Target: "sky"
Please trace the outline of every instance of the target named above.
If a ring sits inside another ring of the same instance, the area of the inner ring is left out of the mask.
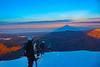
[[[32,23],[28,24],[30,23],[24,24],[14,24],[0,25],[0,33],[8,33],[12,34],[17,33],[28,33],[41,32],[50,32],[57,31],[55,30],[61,28],[65,27],[66,25],[66,29],[64,28],[66,30],[69,30],[67,29],[74,31],[76,31],[74,30],[78,28],[79,32],[81,30],[89,30],[93,28],[93,29],[98,28],[100,28],[100,24],[98,21],[97,23],[95,22],[91,23],[93,22],[89,22],[85,21],[87,22],[61,22],[57,23],[59,22],[49,23]],[[71,29],[68,28],[71,27]]]
[[[52,29],[62,27],[66,25],[73,26],[80,26],[85,27],[87,26],[92,27],[96,26],[99,27],[100,25],[100,23],[92,23],[85,21],[87,23],[80,23],[81,22],[83,22],[79,20],[88,20],[86,19],[91,18],[100,18],[99,1],[100,0],[76,0],[78,1],[72,0],[0,0],[0,32],[9,32],[10,30],[11,34],[13,32],[22,32],[22,30],[25,32],[30,32],[35,31],[35,32],[39,31],[40,32],[47,31],[51,31]],[[64,20],[62,19],[66,19],[73,20],[77,22],[67,22],[66,23],[58,22],[53,23],[47,22],[45,23],[41,22],[43,23],[38,23],[36,24],[33,22],[33,24],[14,25],[8,24],[10,23],[25,22],[34,21],[42,21],[59,20]],[[2,25],[2,23],[7,23],[7,25]],[[79,23],[75,23],[78,22],[80,22]],[[78,21],[76,21],[76,20],[78,20]],[[100,19],[99,20],[100,22]]]
[[[51,20],[69,19],[80,19],[95,18],[100,17],[99,2],[99,0],[0,0],[0,21],[14,22],[25,21],[23,22],[28,21],[36,21]]]

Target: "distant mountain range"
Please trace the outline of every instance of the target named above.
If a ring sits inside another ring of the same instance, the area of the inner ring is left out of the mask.
[[[47,22],[52,23],[58,22],[56,23],[63,22],[68,22],[73,21],[69,19],[65,19],[63,20],[57,20],[45,21],[35,21],[23,22],[0,22],[0,25],[7,25],[11,24],[9,25],[13,24],[11,25],[16,24],[26,24],[39,23],[49,23]]]
[[[64,26],[64,27],[59,28],[50,33],[48,33],[44,35],[41,36],[41,35],[37,37],[40,37],[40,41],[43,40],[45,40],[46,44],[46,45],[49,49],[47,50],[46,48],[45,52],[52,51],[50,52],[54,52],[59,51],[57,52],[66,51],[74,51],[83,50],[96,51],[100,51],[100,36],[99,32],[100,34],[100,29],[84,29],[83,31],[83,27],[81,31],[79,28],[76,28],[68,26]],[[0,60],[7,60],[16,59],[24,56],[24,52],[23,47],[25,44],[27,40],[26,36],[25,38],[24,35],[29,35],[27,34],[22,33],[24,34],[22,35],[18,35],[20,34],[14,35],[4,34],[0,34],[0,37],[3,38],[8,37],[8,38],[12,37],[13,39],[9,41],[9,40],[7,41],[1,40],[0,43],[5,45],[5,47],[10,47],[16,44],[20,46],[21,47],[22,47],[20,50],[6,54],[7,55],[0,55]],[[98,33],[98,37],[97,35]],[[1,46],[2,48],[2,45]]]
[[[61,20],[54,20],[42,21],[31,21],[19,22],[12,22],[0,21],[0,25],[7,25],[11,24],[9,25],[18,24],[26,24],[39,23],[49,23],[47,22],[53,23],[57,23],[55,22],[59,23],[64,22],[70,22],[74,20],[71,19],[65,19]],[[99,23],[100,22],[100,18],[88,18],[87,22],[89,20],[90,21],[92,22],[90,23]],[[88,23],[85,21],[83,20],[83,23]],[[91,21],[94,20],[96,21]],[[81,20],[81,22],[82,22],[82,21]]]
[[[77,28],[78,31],[74,31],[74,30],[72,30],[73,28],[68,26],[68,25],[67,28],[69,28],[69,29],[66,29],[66,26],[64,26],[64,27],[60,28],[58,30],[61,30],[59,32],[56,32],[55,31],[44,36],[41,40],[45,40],[47,45],[49,45],[49,48],[51,48],[52,51],[77,51],[78,50],[100,51],[100,34],[99,33],[100,33],[100,29],[98,33],[97,29],[85,30],[85,31],[81,30],[79,32],[78,28]],[[88,35],[89,33],[91,33],[91,35]],[[92,33],[92,31],[96,33]],[[64,31],[62,31],[64,29]],[[70,31],[69,29],[71,29]],[[98,34],[98,37],[97,34]],[[94,37],[95,36],[95,37]]]

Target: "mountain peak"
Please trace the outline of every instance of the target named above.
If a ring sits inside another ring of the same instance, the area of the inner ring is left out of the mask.
[[[63,31],[68,31],[66,30],[71,31],[76,31],[85,30],[89,30],[90,28],[79,27],[75,27],[67,25],[64,26],[55,30],[56,31],[58,32]]]

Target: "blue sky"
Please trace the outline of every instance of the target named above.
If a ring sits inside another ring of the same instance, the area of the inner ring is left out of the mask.
[[[0,0],[0,21],[27,21],[42,20],[49,20],[64,19],[78,19],[76,18],[80,19],[83,18],[94,17],[92,16],[96,17],[100,16],[99,13],[100,15],[99,9],[99,5],[97,1],[98,0]]]

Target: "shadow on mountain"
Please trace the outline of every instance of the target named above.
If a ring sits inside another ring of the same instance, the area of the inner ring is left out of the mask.
[[[44,40],[46,45],[49,49],[44,49],[45,52],[55,52],[70,51],[77,51],[81,50],[94,51],[100,51],[100,37],[99,39],[100,31],[97,29],[92,29],[92,30],[88,28],[83,29],[82,27],[81,30],[79,28],[75,28],[67,26],[67,27],[65,26],[63,27],[58,29],[53,32],[47,34],[41,37],[40,35],[39,38],[40,40]],[[0,60],[10,60],[19,58],[24,56],[24,51],[23,47],[24,47],[27,40],[27,38],[25,37],[18,37],[13,35],[9,36],[11,35],[2,35],[4,34],[0,35],[0,37],[6,37],[10,38],[8,37],[13,37],[13,40],[9,40],[3,41],[5,40],[0,40],[0,43],[3,43],[7,46],[1,45],[1,46],[8,49],[7,47],[11,47],[9,49],[15,48],[14,47],[14,45],[17,44],[21,46],[21,49],[18,50],[7,54],[5,55],[0,55]],[[97,37],[94,37],[95,36]]]
[[[51,51],[76,51],[81,50],[96,51],[100,51],[100,29],[98,32],[98,29],[88,30],[83,30],[85,31],[80,30],[79,31],[77,27],[75,32],[75,28],[74,29],[74,31],[70,31],[69,29],[62,31],[60,30],[60,32],[55,32],[55,31],[51,33],[48,34],[42,38],[44,41],[45,39],[47,46],[48,44],[51,49]],[[70,28],[72,30],[74,28],[69,27],[66,28]],[[61,29],[63,28],[59,28]],[[93,32],[95,33],[92,33]],[[92,35],[89,35],[90,34]],[[96,37],[93,37],[94,36]]]

